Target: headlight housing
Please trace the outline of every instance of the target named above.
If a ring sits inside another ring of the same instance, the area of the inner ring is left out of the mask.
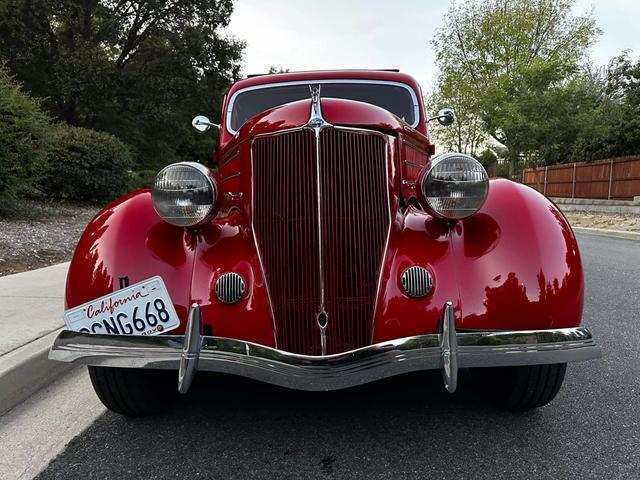
[[[183,227],[194,227],[202,224],[208,220],[214,215],[218,196],[217,184],[207,168],[199,163],[191,162],[180,162],[168,166],[161,170],[156,177],[152,193],[153,204],[156,211],[161,218],[172,225]]]
[[[426,209],[439,218],[457,220],[471,216],[481,208],[487,196],[489,185],[488,174],[482,165],[472,157],[461,153],[446,153],[434,158],[431,167],[422,175],[421,184],[422,203]]]

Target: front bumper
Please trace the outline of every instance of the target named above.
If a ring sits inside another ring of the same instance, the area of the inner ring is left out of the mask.
[[[191,307],[185,336],[166,335],[158,336],[97,335],[64,330],[56,339],[48,357],[53,360],[81,364],[113,367],[169,369],[178,370],[178,388],[183,394],[187,391],[197,370],[233,374],[293,389],[318,391],[343,389],[401,374],[420,370],[441,369],[447,391],[456,391],[458,368],[534,365],[582,361],[601,357],[601,353],[588,329],[584,327],[544,330],[471,332],[456,333],[452,303],[448,302],[444,307],[440,333],[403,338],[379,343],[347,352],[323,356],[311,356],[296,354],[236,339],[200,335],[200,311],[196,304]]]

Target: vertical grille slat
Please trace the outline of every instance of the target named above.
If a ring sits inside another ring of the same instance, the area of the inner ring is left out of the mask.
[[[279,348],[296,353],[317,355],[321,353],[320,332],[316,319],[320,306],[320,246],[322,250],[322,265],[325,293],[325,309],[328,313],[327,338],[327,353],[331,354],[365,346],[370,342],[380,266],[382,261],[389,224],[386,142],[382,135],[328,128],[320,132],[320,158],[316,159],[316,133],[307,129],[257,138],[252,146],[254,175],[253,224],[269,287]],[[319,209],[317,201],[318,190],[321,195]]]

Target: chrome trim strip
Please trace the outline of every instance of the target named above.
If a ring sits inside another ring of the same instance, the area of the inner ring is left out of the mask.
[[[405,159],[404,162],[407,165],[417,168],[423,168],[425,165],[415,162],[411,161]]]
[[[430,156],[429,155],[425,149],[416,145],[410,141],[403,137],[402,139],[402,143],[409,146],[411,148],[426,156]],[[423,166],[425,165],[420,165]]]
[[[412,98],[414,110],[414,121],[410,126],[415,129],[419,123],[421,117],[418,99],[416,92],[408,85],[400,82],[380,80],[346,79],[327,79],[317,80],[312,79],[308,80],[284,82],[269,83],[251,86],[240,89],[231,96],[227,105],[225,127],[230,134],[234,135],[238,132],[232,129],[231,124],[231,115],[235,101],[238,95],[245,92],[261,89],[279,87],[284,86],[334,84],[362,84],[389,85],[403,88],[409,92]]]
[[[324,263],[322,243],[323,236],[322,235],[322,192],[321,169],[321,140],[320,136],[323,129],[332,126],[323,119],[320,92],[321,86],[317,84],[317,88],[311,85],[309,86],[312,99],[310,113],[310,117],[305,128],[313,129],[315,137],[316,174],[317,220],[318,236],[317,234],[318,255],[319,307],[316,319],[320,330],[321,349],[322,355],[326,355],[327,344],[326,339],[326,330],[329,317],[325,307]]]
[[[223,183],[233,178],[240,176],[240,172],[235,172],[231,174],[230,174],[225,177],[221,179],[221,183]]]
[[[221,162],[218,165],[218,169],[222,169],[223,168],[236,159],[239,158],[240,154],[240,149],[238,148],[237,150],[230,155],[225,156],[227,157],[222,158]]]
[[[408,372],[443,368],[443,353],[440,333],[386,341],[347,352],[322,356],[310,356],[295,354],[240,340],[212,336],[202,337],[198,370],[234,374],[285,387],[303,390],[332,390],[346,388]],[[542,330],[456,333],[458,368],[546,364],[579,361],[600,358],[601,353],[589,330],[583,327]],[[57,336],[49,354],[49,359],[80,364],[133,368],[178,369],[185,340],[183,336],[139,336],[87,334],[65,330]]]

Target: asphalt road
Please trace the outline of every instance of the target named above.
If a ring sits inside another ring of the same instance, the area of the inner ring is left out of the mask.
[[[239,379],[201,376],[189,395],[171,412],[151,419],[129,420],[109,412],[100,414],[83,433],[75,437],[38,478],[57,479],[235,478],[475,478],[577,478],[640,479],[640,316],[638,306],[640,294],[640,242],[587,235],[578,236],[586,272],[586,299],[584,324],[591,328],[603,349],[604,359],[570,365],[562,391],[551,405],[529,414],[511,414],[498,411],[477,397],[467,378],[462,378],[460,391],[452,396],[444,393],[438,374],[421,374],[393,379],[355,390],[326,393],[305,393],[289,391]]]

